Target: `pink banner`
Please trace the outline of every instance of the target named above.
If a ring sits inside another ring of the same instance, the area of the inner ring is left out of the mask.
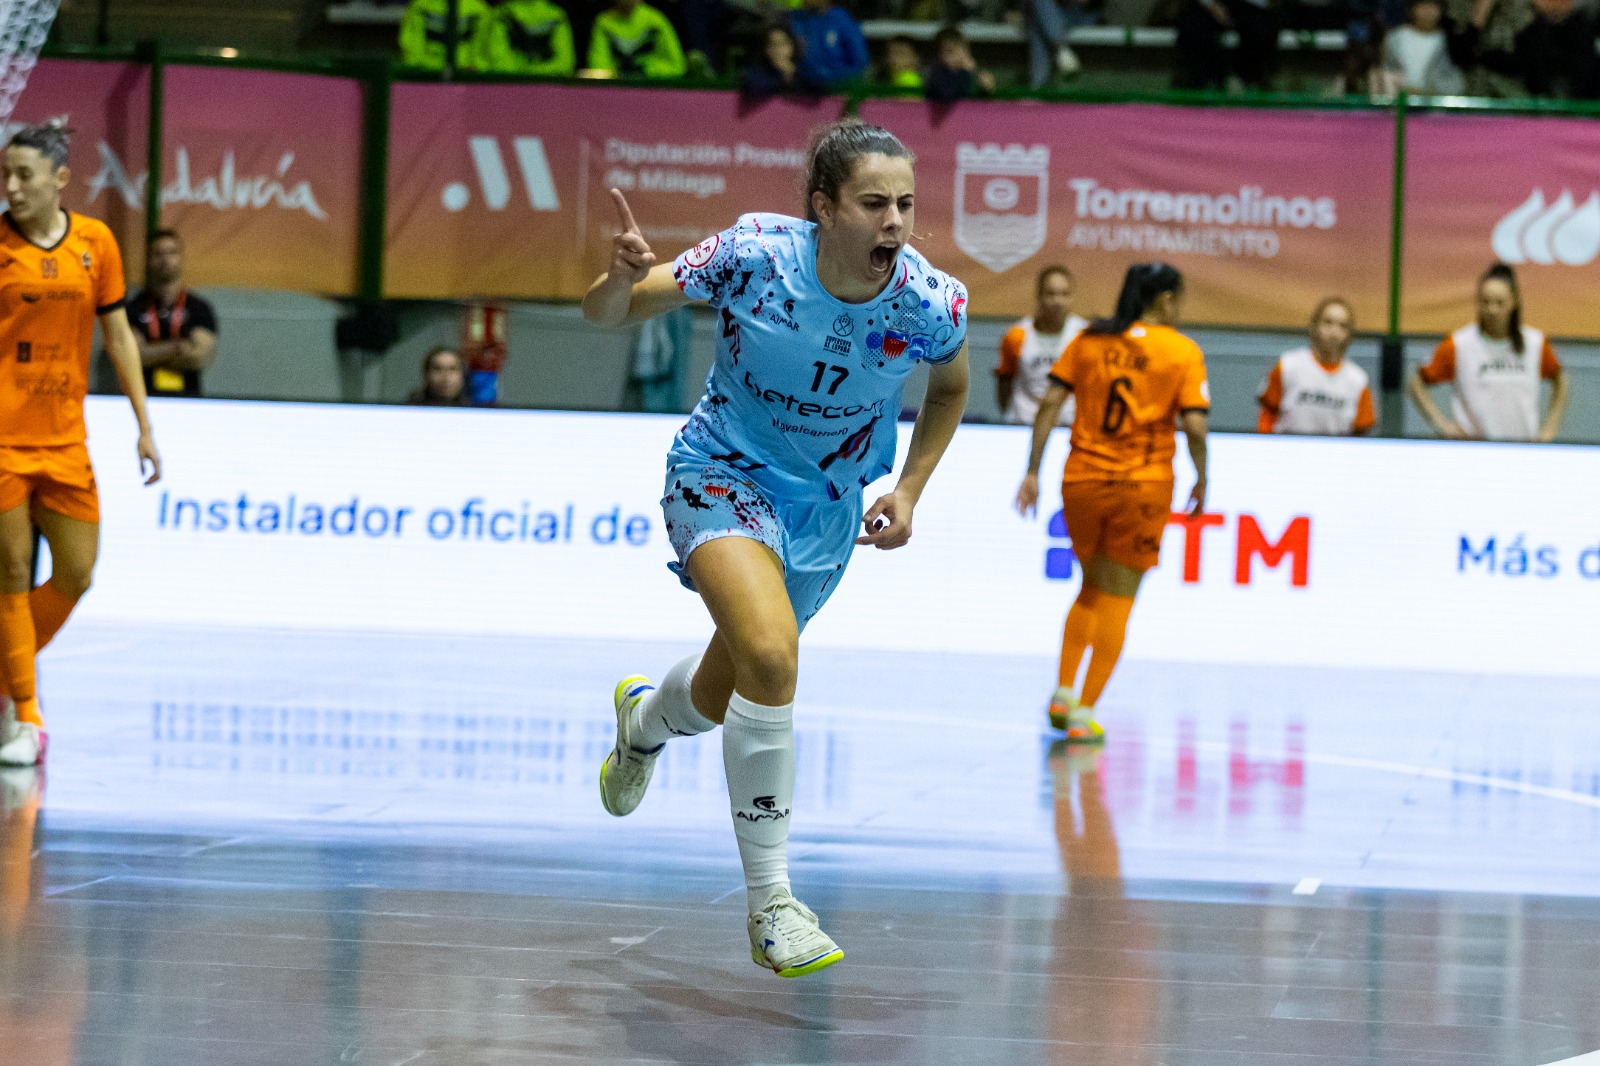
[[[1403,327],[1408,331],[1447,332],[1473,320],[1476,279],[1496,259],[1517,267],[1528,322],[1558,336],[1600,337],[1600,319],[1594,314],[1596,281],[1600,281],[1600,182],[1594,161],[1600,157],[1600,125],[1589,119],[1424,115],[1407,120]]]
[[[811,103],[776,100],[752,107],[726,92],[545,86],[400,84],[393,88],[386,285],[390,297],[577,298],[604,267],[617,222],[606,188],[623,188],[643,231],[660,257],[672,256],[751,211],[800,212],[804,147],[811,128],[839,117],[840,100]]]
[[[191,276],[196,284],[296,290],[340,295],[355,292],[357,278],[363,102],[362,85],[350,79],[221,68],[175,66],[166,69],[163,174],[163,224],[178,230],[186,238]]]
[[[101,219],[111,227],[121,245],[128,277],[135,281],[143,276],[144,184],[148,143],[149,81],[146,67],[122,62],[40,60],[13,112],[12,125],[37,123],[64,116],[72,129],[71,180],[63,197],[67,208]]]
[[[1127,264],[1154,259],[1171,261],[1188,279],[1186,316],[1191,322],[1301,328],[1318,299],[1337,293],[1353,302],[1359,328],[1381,329],[1386,319],[1394,129],[1388,114],[1183,108],[1136,105],[1056,105],[1033,102],[970,102],[942,110],[918,101],[867,101],[861,117],[897,132],[917,154],[917,224],[924,252],[969,285],[975,315],[1022,314],[1032,309],[1036,272],[1047,264],[1064,263],[1078,276],[1078,310],[1089,315],[1110,312]]]

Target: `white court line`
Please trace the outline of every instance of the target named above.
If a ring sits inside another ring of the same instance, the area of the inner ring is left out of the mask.
[[[1575,1057],[1551,1063],[1545,1066],[1600,1066],[1600,1050]]]
[[[1316,894],[1320,887],[1321,883],[1320,879],[1307,877],[1301,880],[1295,885],[1292,891],[1292,895],[1303,895],[1308,896]]]
[[[1301,757],[1308,763],[1378,771],[1491,788],[1547,798],[1600,809],[1600,797],[1579,792],[1486,775],[1439,769],[1425,766],[1352,757],[1312,753],[1306,753]],[[1203,741],[1196,744],[1197,748],[1215,752],[1225,752],[1232,749],[1220,742]],[[1599,1060],[1591,1066],[1600,1066]]]

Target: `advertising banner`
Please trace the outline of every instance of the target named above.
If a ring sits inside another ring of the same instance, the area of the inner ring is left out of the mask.
[[[752,106],[731,92],[514,85],[397,84],[393,89],[386,280],[387,295],[400,298],[467,297],[578,298],[604,268],[618,221],[606,189],[620,187],[658,257],[670,258],[749,211],[801,211],[804,151],[810,128],[838,118],[843,104],[835,98],[812,102],[777,99]]]
[[[153,400],[167,478],[147,489],[137,479],[126,401],[91,396],[87,413],[104,508],[102,560],[82,615],[99,620],[688,641],[709,635],[706,612],[665,568],[671,554],[659,511],[666,453],[681,417]],[[1570,489],[1600,481],[1600,450],[1589,448],[1216,435],[1211,442],[1212,495],[1205,516],[1169,525],[1160,567],[1146,579],[1129,637],[1129,656],[1170,660],[1600,677],[1591,635],[1600,582],[1600,504]],[[1064,434],[1051,441],[1041,517],[1025,521],[1010,507],[1028,450],[1026,427],[962,427],[918,508],[912,543],[898,551],[859,550],[836,595],[805,633],[808,646],[1054,657],[1064,616],[1081,579],[1051,486],[1064,458]],[[1187,495],[1191,474],[1179,459],[1177,497]]]
[[[361,85],[350,79],[220,68],[171,66],[165,68],[162,224],[180,232],[187,246],[186,277],[194,286],[234,286],[341,294],[353,293],[356,283],[363,106]],[[41,60],[16,108],[13,123],[31,123],[62,115],[73,129],[72,179],[64,198],[68,207],[105,220],[119,239],[130,284],[137,286],[143,277],[145,193],[147,182],[149,76],[143,65],[86,61]]]
[[[1065,263],[1078,278],[1080,313],[1110,313],[1126,266],[1138,261],[1169,260],[1189,279],[1185,317],[1197,323],[1300,328],[1319,299],[1337,293],[1352,301],[1359,327],[1378,328],[1385,320],[1391,221],[1393,122],[1387,114],[1182,108],[1135,105],[1062,105],[1020,101],[971,102],[940,109],[919,101],[866,101],[860,115],[899,134],[917,154],[919,245],[937,265],[967,282],[975,315],[1022,314],[1032,310],[1036,273],[1046,264]]]
[[[73,177],[63,196],[64,206],[107,222],[120,244],[129,279],[143,277],[145,197],[144,190],[148,144],[149,83],[147,67],[130,63],[44,59],[39,61],[16,105],[11,121],[12,127],[64,118],[73,132],[70,165]]]
[[[1476,279],[1496,259],[1517,267],[1525,306],[1524,321],[1557,336],[1600,337],[1593,296],[1600,269],[1600,182],[1593,163],[1600,154],[1600,126],[1590,119],[1438,115],[1421,115],[1408,119],[1404,226],[1403,329],[1447,333],[1473,320]]]
[[[363,103],[362,85],[352,79],[219,68],[171,66],[165,72],[163,224],[181,232],[187,245],[189,272],[194,284],[282,289],[344,295],[355,291],[357,278]]]

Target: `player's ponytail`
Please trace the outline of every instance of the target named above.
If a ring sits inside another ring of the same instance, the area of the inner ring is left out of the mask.
[[[1098,319],[1087,328],[1086,332],[1099,335],[1121,335],[1142,317],[1157,297],[1166,292],[1181,292],[1183,285],[1182,275],[1177,269],[1163,262],[1133,264],[1128,268],[1114,314],[1109,318]]]
[[[1513,303],[1509,321],[1509,339],[1512,349],[1519,355],[1524,354],[1525,342],[1522,329],[1522,304],[1520,289],[1514,269],[1505,263],[1497,262],[1489,267],[1479,280],[1479,290],[1488,281],[1500,281],[1507,285],[1511,292]]]
[[[71,130],[63,118],[55,118],[41,124],[23,126],[14,133],[7,143],[7,147],[32,148],[51,161],[53,168],[58,169],[67,165],[69,155]]]
[[[914,156],[896,136],[884,128],[867,124],[852,116],[813,131],[808,148],[804,197],[806,219],[813,222],[819,221],[813,205],[813,194],[820,191],[831,200],[837,201],[840,188],[851,179],[858,158],[871,154],[879,154],[893,158],[905,158],[914,162]]]

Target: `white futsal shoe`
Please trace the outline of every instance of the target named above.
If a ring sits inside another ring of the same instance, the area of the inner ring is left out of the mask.
[[[784,894],[747,920],[753,961],[785,978],[805,976],[842,961],[844,951],[821,930],[816,914],[792,896]]]
[[[600,789],[603,806],[608,813],[619,817],[632,813],[642,800],[651,778],[655,762],[664,744],[647,751],[634,747],[631,742],[631,713],[642,698],[655,689],[643,676],[631,676],[618,683],[614,692],[614,703],[617,720],[617,738],[614,748],[607,756],[600,769]]]
[[[14,708],[8,708],[8,716],[4,726],[3,741],[0,745],[0,766],[19,767],[37,765],[43,761],[47,745],[47,735],[38,725],[27,722],[17,722],[14,717]]]

